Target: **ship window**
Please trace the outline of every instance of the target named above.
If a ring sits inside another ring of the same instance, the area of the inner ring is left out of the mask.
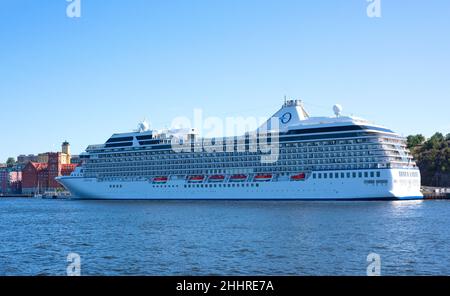
[[[345,178],[345,174],[343,173],[341,173],[341,178]]]
[[[314,172],[313,177],[313,179],[316,179],[316,174]]]
[[[320,172],[318,175],[319,180],[320,179],[322,178],[322,174]]]
[[[368,176],[368,172],[364,172],[364,177],[367,178]]]
[[[356,172],[353,172],[352,175],[353,178],[356,178]]]
[[[359,172],[358,175],[359,178],[362,178],[362,172]]]
[[[380,171],[376,172],[376,176],[379,177],[380,177],[380,172],[378,172]]]
[[[374,175],[374,172],[372,172],[374,171],[370,172],[370,177],[372,177],[373,179]]]
[[[326,180],[327,176],[327,173],[324,173],[324,177]]]
[[[110,138],[107,142],[107,143],[120,142],[132,141],[133,139],[133,137],[123,137],[119,138]]]

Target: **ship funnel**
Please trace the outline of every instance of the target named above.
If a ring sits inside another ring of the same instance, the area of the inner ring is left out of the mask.
[[[260,127],[260,129],[265,129],[272,130],[271,123],[272,120],[277,119],[278,121],[278,125],[280,130],[286,129],[290,126],[296,125],[305,120],[309,119],[309,115],[305,109],[301,100],[286,100],[280,110],[276,112],[273,116]]]

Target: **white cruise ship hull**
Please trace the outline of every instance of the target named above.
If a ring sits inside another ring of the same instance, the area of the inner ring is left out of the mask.
[[[413,176],[407,172],[418,170],[382,169],[379,177],[368,177],[320,179],[310,177],[303,181],[277,180],[279,181],[258,182],[226,183],[216,184],[204,182],[200,184],[191,184],[184,180],[171,180],[164,184],[154,184],[149,181],[100,181],[94,178],[75,177],[71,176],[58,178],[59,182],[77,199],[140,200],[261,200],[385,200],[408,199],[419,199],[423,198],[420,188],[420,174]],[[343,171],[335,171],[339,174]]]

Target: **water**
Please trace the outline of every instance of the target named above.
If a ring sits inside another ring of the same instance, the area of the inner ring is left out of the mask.
[[[346,202],[176,201],[87,201],[12,199],[1,198],[0,203],[0,275],[66,275],[67,255],[73,251],[81,256],[81,274],[86,275],[340,275],[365,275],[368,264],[366,260],[368,254],[373,252],[381,255],[381,274],[386,275],[450,275],[450,201]]]

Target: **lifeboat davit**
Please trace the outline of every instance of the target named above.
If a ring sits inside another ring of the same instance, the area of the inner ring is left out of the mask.
[[[306,174],[304,173],[300,173],[293,175],[290,177],[291,181],[304,181],[306,177]]]
[[[213,175],[211,176],[210,176],[208,180],[210,181],[208,182],[223,182],[225,178],[225,176],[223,175]]]
[[[243,174],[235,174],[237,175],[232,175],[229,180],[231,182],[242,182],[247,180],[247,175]]]
[[[159,176],[161,177],[156,177],[153,179],[153,183],[156,184],[162,184],[167,183],[168,179],[168,177],[164,176]]]
[[[204,176],[202,175],[198,175],[194,176],[189,176],[188,178],[188,182],[193,183],[199,183],[203,182],[204,178]]]
[[[254,181],[261,182],[271,181],[272,179],[272,174],[259,174],[254,177]]]

